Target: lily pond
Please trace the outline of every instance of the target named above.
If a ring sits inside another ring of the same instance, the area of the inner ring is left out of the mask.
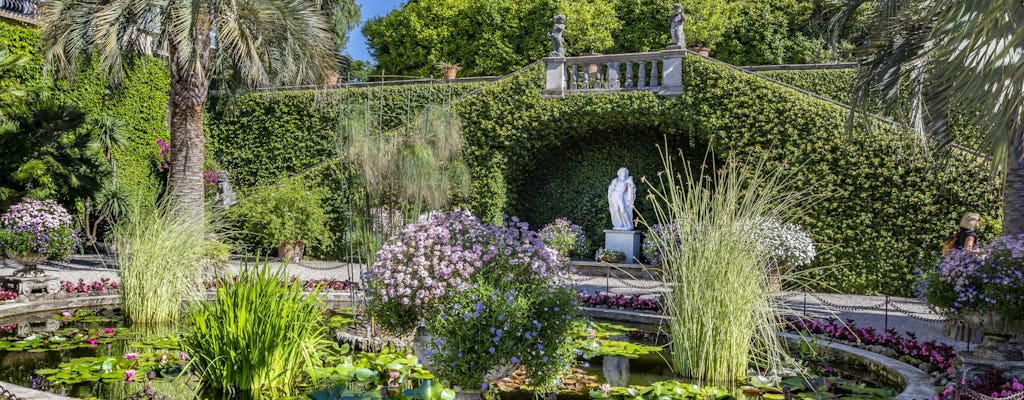
[[[148,329],[143,331],[127,327],[118,309],[81,309],[73,311],[36,314],[0,321],[0,381],[77,398],[119,400],[147,390],[172,399],[222,399],[224,394],[199,391],[200,382],[188,372],[189,355],[182,351],[178,340],[180,328]],[[710,389],[680,382],[673,375],[664,352],[665,339],[656,332],[600,322],[589,322],[589,328],[579,340],[578,366],[559,382],[558,399],[625,398],[657,399],[706,398],[723,399],[742,398],[784,399],[782,387],[790,389],[793,397],[803,399],[886,399],[895,397],[901,389],[897,384],[844,365],[806,348],[794,350],[808,372],[774,382],[753,378],[739,384],[735,390]],[[428,370],[418,363],[411,350],[355,351],[347,344],[340,344],[317,372],[318,386],[303,388],[308,399],[452,399],[455,393],[436,382]],[[491,385],[493,392],[503,399],[532,399],[533,395],[522,369]],[[354,322],[350,308],[327,310],[330,332],[346,328]]]

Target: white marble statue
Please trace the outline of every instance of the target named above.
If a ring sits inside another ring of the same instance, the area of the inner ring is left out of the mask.
[[[636,195],[636,188],[634,183],[632,177],[628,176],[628,170],[624,167],[618,170],[618,177],[613,180],[609,186],[608,191],[609,209],[614,230],[630,231],[634,229],[632,214],[633,207]]]

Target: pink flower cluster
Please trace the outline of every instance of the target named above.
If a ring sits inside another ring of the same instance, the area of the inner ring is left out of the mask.
[[[83,279],[79,279],[77,283],[74,283],[70,281],[61,281],[60,283],[62,292],[72,294],[92,294],[110,291],[119,290],[119,284],[117,281],[113,281],[107,278],[104,278],[99,281],[94,281],[87,284]]]
[[[984,376],[970,380],[962,378],[959,383],[948,386],[939,396],[932,399],[943,400],[970,400],[977,399],[961,388],[966,388],[983,395],[998,399],[1003,398],[1010,398],[1024,392],[1024,384],[1015,378],[1010,379],[1004,376],[1004,372],[997,370],[993,370]]]
[[[0,301],[12,300],[17,299],[18,295],[18,293],[13,291],[0,291]]]
[[[359,290],[359,284],[350,280],[342,280],[322,278],[318,280],[317,279],[305,280],[299,282],[302,287],[306,290],[312,290],[319,287],[321,290],[332,291]],[[223,278],[218,278],[204,281],[205,288],[209,290],[229,286],[237,281],[238,277],[236,276],[229,279]],[[288,279],[288,284],[294,283],[299,280],[293,277]]]
[[[369,285],[371,295],[384,302],[394,301],[404,305],[422,306],[452,290],[464,290],[468,287],[466,282],[474,270],[480,267],[494,255],[484,252],[488,233],[487,227],[467,211],[457,210],[450,213],[435,214],[426,220],[406,225],[399,234],[389,239],[378,252],[371,269],[366,273],[365,280]]]
[[[53,200],[45,200],[25,199],[10,207],[7,212],[0,216],[0,223],[4,228],[19,229],[34,229],[42,231],[50,231],[65,227],[71,227],[72,217],[66,209]]]
[[[621,294],[615,295],[605,293],[589,295],[580,291],[577,297],[581,305],[591,307],[595,307],[602,306],[610,308],[629,310],[652,312],[659,312],[661,309],[658,299],[644,298],[639,295],[626,296]]]
[[[852,320],[841,322],[834,318],[823,320],[811,320],[791,318],[788,325],[790,329],[828,336],[834,339],[868,345],[879,345],[890,349],[901,356],[905,355],[931,364],[944,373],[950,373],[954,371],[953,364],[956,358],[956,350],[951,346],[933,341],[919,342],[915,334],[911,332],[906,332],[906,337],[898,333],[893,328],[882,333],[871,327],[857,327]]]

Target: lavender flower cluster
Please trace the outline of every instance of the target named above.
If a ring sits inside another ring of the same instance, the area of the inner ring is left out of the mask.
[[[953,316],[959,316],[965,313],[996,312],[1011,321],[1020,321],[1024,316],[1024,293],[1020,289],[1024,284],[1024,235],[1017,236],[1003,236],[996,239],[980,253],[953,250],[932,270],[924,273],[919,283],[919,291],[930,303],[943,309]]]
[[[369,283],[369,293],[383,302],[395,302],[405,305],[423,306],[451,291],[464,290],[468,287],[467,281],[471,274],[494,256],[493,252],[485,251],[485,239],[489,232],[488,228],[469,212],[457,210],[447,214],[437,214],[426,220],[410,224],[403,228],[399,234],[389,239],[378,251],[372,267],[365,275],[365,281]]]
[[[544,226],[539,233],[544,242],[550,247],[556,250],[560,256],[568,257],[574,254],[581,254],[590,245],[581,227],[565,218],[558,218],[551,223]]]
[[[55,230],[59,228],[71,226],[72,220],[71,214],[54,200],[46,200],[26,199],[12,206],[0,218],[0,224],[6,229],[22,229]]]
[[[653,225],[647,234],[642,244],[642,252],[648,263],[654,266],[661,265],[664,250],[660,244],[675,243],[676,247],[681,244],[681,240],[678,225],[674,223],[670,224],[659,224]]]
[[[49,259],[64,259],[70,254],[71,250],[77,243],[77,235],[71,228],[72,218],[68,211],[51,199],[43,201],[32,199],[26,199],[10,207],[7,212],[0,216],[0,247],[7,252],[23,256],[33,253],[45,254]]]

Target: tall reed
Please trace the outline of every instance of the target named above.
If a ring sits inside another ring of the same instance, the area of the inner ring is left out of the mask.
[[[202,292],[201,280],[203,260],[211,246],[206,233],[207,224],[204,220],[186,213],[180,213],[161,207],[146,209],[138,209],[134,212],[135,218],[123,220],[121,224],[114,227],[113,234],[118,247],[118,261],[120,269],[120,293],[122,308],[127,318],[134,324],[160,324],[174,322],[180,318],[184,304],[197,300]]]
[[[778,321],[769,290],[766,268],[768,257],[751,233],[761,217],[772,217],[789,222],[799,211],[807,193],[787,192],[787,184],[779,175],[767,173],[762,164],[748,169],[732,159],[716,173],[703,165],[698,171],[686,166],[680,174],[674,169],[669,152],[662,151],[664,169],[649,194],[659,224],[678,224],[680,236],[675,240],[654,235],[650,239],[663,249],[662,276],[670,288],[666,301],[672,352],[672,364],[678,374],[705,383],[729,385],[745,375],[751,363],[770,369],[779,369],[787,354],[777,337]]]
[[[191,331],[184,339],[183,346],[192,357],[193,364],[205,387],[217,389],[226,393],[243,392],[253,399],[293,396],[296,384],[307,380],[331,344],[327,339],[322,303],[317,290],[305,295],[298,281],[288,284],[282,268],[274,271],[265,263],[254,268],[243,268],[236,282],[224,287],[219,287],[214,302],[199,304],[190,314]]]

